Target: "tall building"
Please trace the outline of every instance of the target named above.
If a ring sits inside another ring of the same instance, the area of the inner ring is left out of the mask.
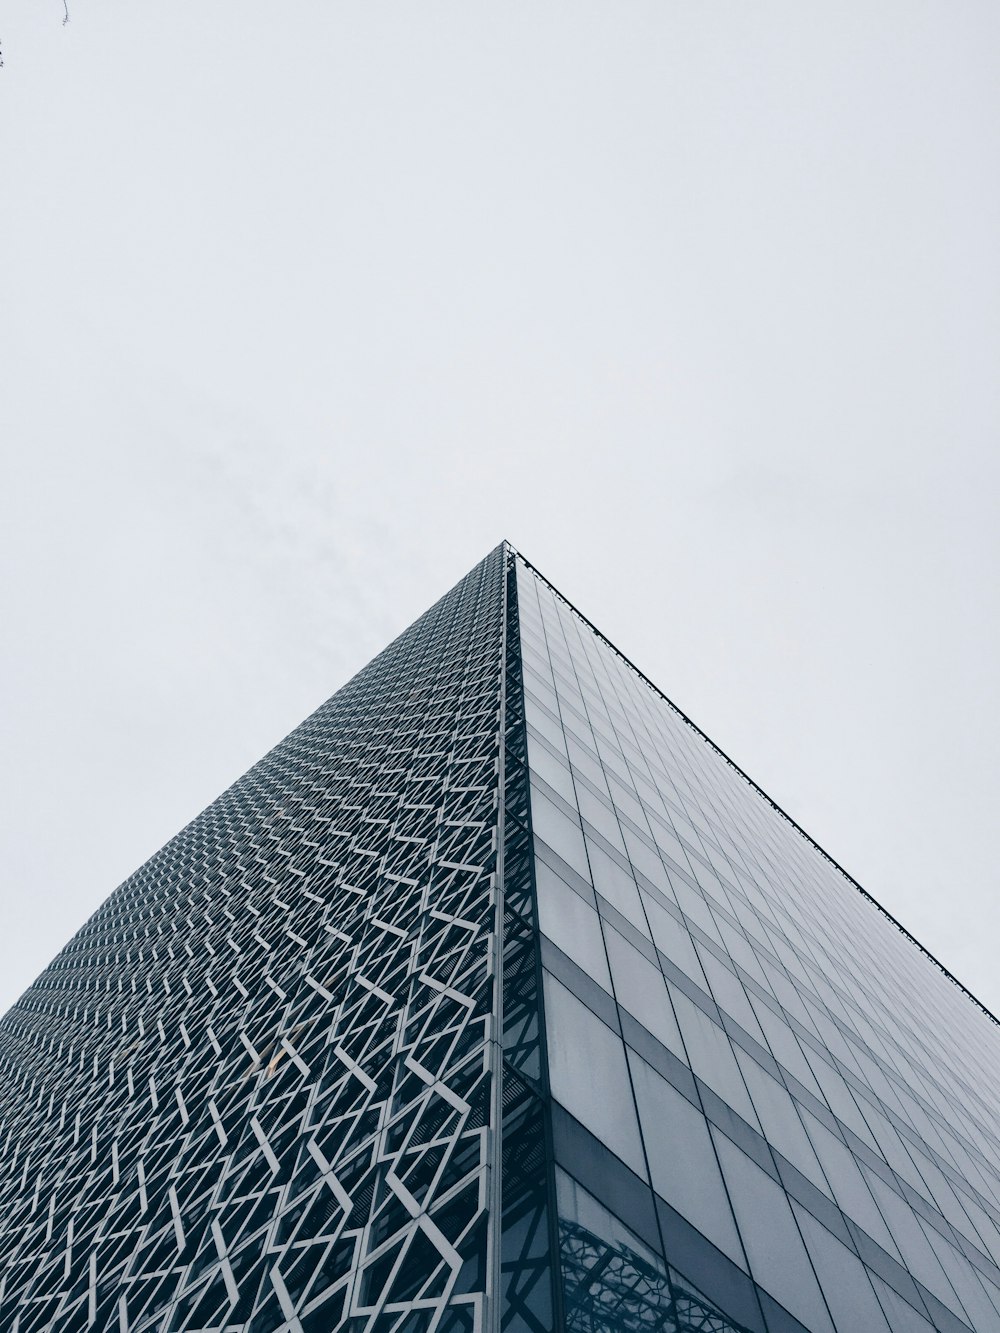
[[[0,1331],[468,1333],[748,1333],[996,1333],[1000,1328],[1000,1049],[996,1021],[523,559],[504,544],[110,896],[0,1024]]]

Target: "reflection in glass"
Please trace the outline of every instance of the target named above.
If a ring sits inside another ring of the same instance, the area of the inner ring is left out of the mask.
[[[743,1326],[737,1325],[672,1270],[653,1262],[623,1244],[604,1240],[578,1223],[560,1220],[560,1250],[563,1279],[566,1326],[570,1333],[637,1333],[655,1330],[659,1333],[749,1333]]]

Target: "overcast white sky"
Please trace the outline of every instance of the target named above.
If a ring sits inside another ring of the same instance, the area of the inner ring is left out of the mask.
[[[999,1012],[997,831],[1000,346],[1000,11],[993,2],[495,4],[71,0],[68,27],[59,0],[7,0],[0,23],[0,388],[1,1010],[8,1006],[109,891],[506,535],[990,1007]]]

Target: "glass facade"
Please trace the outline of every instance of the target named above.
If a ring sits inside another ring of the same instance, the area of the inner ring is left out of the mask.
[[[517,561],[518,596],[565,1324],[579,1329],[751,1329],[758,1333],[916,1333],[1000,1330],[1000,1042],[996,1023],[525,562]]]
[[[118,889],[0,1023],[0,1331],[139,1333],[459,1333],[632,1333],[962,1333],[1000,1333],[1000,1046],[994,1021],[506,543]]]

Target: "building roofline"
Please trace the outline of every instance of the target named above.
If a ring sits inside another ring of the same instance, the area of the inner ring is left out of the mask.
[[[671,699],[552,583],[546,576],[511,543],[505,539],[503,546],[526,566],[581,621],[641,680],[651,689],[745,781],[775,811],[789,824],[909,941],[995,1025],[1000,1026],[1000,1020],[942,963],[813,838]]]

